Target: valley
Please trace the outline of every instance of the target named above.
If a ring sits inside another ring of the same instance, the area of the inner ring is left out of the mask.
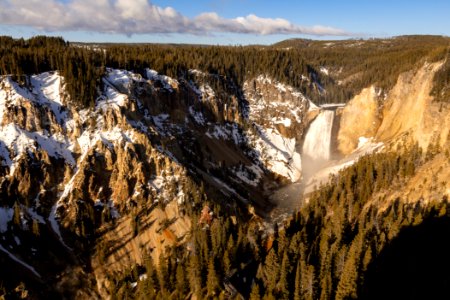
[[[0,262],[7,267],[0,270],[0,295],[14,298],[111,299],[213,299],[217,298],[284,299],[347,299],[369,294],[377,283],[377,265],[387,270],[386,261],[404,246],[396,239],[412,231],[417,227],[426,231],[437,223],[447,226],[450,189],[450,101],[446,96],[450,85],[449,38],[432,36],[404,36],[390,39],[327,42],[288,40],[275,45],[242,47],[98,44],[72,45],[59,38],[39,37],[25,41],[0,37]]]

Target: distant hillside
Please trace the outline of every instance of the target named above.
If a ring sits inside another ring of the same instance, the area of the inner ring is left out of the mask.
[[[394,85],[399,74],[408,70],[415,69],[425,61],[431,62],[446,59],[446,64],[436,76],[434,93],[440,100],[449,101],[450,65],[448,58],[450,46],[450,38],[441,36],[413,35],[383,39],[326,41],[317,41],[301,39],[291,39],[282,41],[271,46],[279,50],[300,51],[305,60],[316,70],[325,71],[325,76],[320,77],[321,83],[329,93],[324,98],[326,102],[333,102],[332,98],[338,98],[346,102],[348,96],[357,94],[365,87],[371,84],[386,91]],[[341,93],[346,94],[341,97]]]
[[[161,73],[176,78],[184,76],[190,68],[231,78],[240,89],[245,81],[261,74],[266,74],[279,81],[297,88],[316,104],[346,102],[366,87],[373,84],[383,92],[392,88],[399,74],[416,68],[426,61],[432,62],[444,59],[448,56],[450,38],[435,36],[404,36],[389,39],[330,41],[316,41],[300,39],[285,40],[272,46],[225,47],[211,46],[140,44],[70,44],[59,38],[36,37],[29,40],[16,40],[6,37],[0,37],[0,74],[35,74],[58,69],[69,83],[68,90],[72,97],[83,105],[92,105],[97,96],[93,87],[99,84],[105,66],[128,69],[143,74],[145,68],[149,66]],[[441,100],[449,100],[450,64],[447,59],[446,65],[436,77],[436,86],[433,92]]]

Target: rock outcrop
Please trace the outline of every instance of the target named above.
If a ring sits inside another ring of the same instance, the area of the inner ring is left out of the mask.
[[[342,155],[348,155],[357,148],[359,139],[361,137],[374,137],[380,124],[380,119],[379,96],[376,92],[375,87],[372,86],[363,90],[346,104],[341,113],[338,136],[337,135],[338,145],[338,149]]]
[[[5,230],[4,244],[17,238],[28,240],[26,249],[18,244],[10,248],[30,269],[56,283],[64,279],[64,289],[73,289],[66,285],[86,277],[89,282],[96,282],[97,291],[91,294],[91,283],[76,293],[82,298],[106,296],[110,285],[109,278],[143,262],[150,255],[156,263],[166,247],[185,243],[192,222],[185,214],[185,203],[200,203],[208,198],[229,203],[230,208],[240,205],[262,214],[272,206],[265,193],[279,183],[298,181],[301,176],[301,161],[297,146],[303,133],[309,102],[299,91],[263,76],[246,82],[242,91],[229,79],[192,70],[189,77],[176,80],[147,69],[145,76],[123,70],[107,69],[103,82],[103,89],[94,107],[79,109],[65,92],[64,79],[56,71],[27,77],[27,85],[21,85],[9,76],[2,77],[0,85],[0,195],[6,218],[0,223]],[[48,244],[61,250],[57,253],[43,250],[42,256],[58,257],[47,269],[34,259],[35,253],[29,249],[41,248],[42,239],[46,239]],[[21,228],[14,228],[12,211],[20,210]],[[83,252],[90,252],[88,263]]]
[[[401,74],[398,79],[397,83],[389,93],[383,107],[382,122],[376,136],[378,140],[387,140],[397,138],[402,135],[409,132],[413,137],[422,147],[426,148],[434,134],[440,134],[442,139],[445,139],[448,131],[448,115],[440,114],[435,110],[436,104],[432,104],[433,98],[430,94],[433,84],[434,73],[442,66],[442,62],[438,62],[432,64],[426,63],[416,72],[411,71]]]
[[[250,139],[259,153],[261,160],[267,169],[280,176],[292,182],[297,182],[301,177],[301,173],[300,142],[304,133],[306,120],[310,102],[298,91],[289,86],[287,86],[268,77],[262,75],[254,79],[244,83],[244,92],[245,98],[248,102],[248,110],[246,114],[254,126],[254,130],[248,133]]]

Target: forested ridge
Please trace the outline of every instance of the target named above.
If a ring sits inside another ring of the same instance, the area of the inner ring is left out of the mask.
[[[450,245],[444,236],[436,236],[450,231],[450,204],[446,196],[430,202],[419,199],[398,199],[387,203],[377,192],[388,190],[408,180],[420,167],[439,153],[433,145],[424,154],[418,145],[411,148],[370,155],[362,158],[355,165],[348,167],[311,195],[308,203],[280,228],[276,226],[272,235],[260,229],[257,221],[233,223],[221,210],[219,206],[215,206],[213,220],[209,222],[202,220],[200,211],[192,210],[193,227],[189,244],[172,248],[157,262],[153,262],[149,256],[145,265],[132,268],[126,277],[116,282],[111,292],[117,299],[128,298],[185,299],[187,295],[196,295],[198,299],[221,299],[232,297],[250,299],[368,299],[397,299],[409,294],[414,299],[422,299],[428,295],[442,296],[446,289],[435,282],[444,282],[449,278],[445,271],[450,262],[441,256],[441,264],[429,266],[425,263],[410,262],[408,266],[402,265],[389,267],[385,262],[393,256],[402,257],[403,253],[395,252],[402,248],[402,241],[409,239],[409,244],[423,250],[403,249],[410,255],[416,255],[418,261],[436,262],[432,254],[434,244],[427,246],[411,238],[416,232],[422,239],[431,234],[439,245],[439,254],[450,249]],[[407,281],[422,276],[430,276],[426,281],[411,287]],[[386,276],[391,272],[402,274],[403,278],[391,278],[399,283],[388,283]],[[446,156],[447,164],[450,163],[450,157],[447,149]],[[435,273],[426,275],[420,273],[426,271]],[[385,290],[377,284],[384,284]],[[136,287],[130,283],[138,283]]]
[[[101,77],[107,67],[126,69],[144,74],[144,68],[150,68],[174,78],[189,77],[188,69],[197,69],[209,73],[222,75],[234,81],[237,85],[242,87],[244,81],[265,73],[277,80],[291,85],[297,88],[315,103],[339,103],[346,102],[364,88],[372,84],[386,92],[394,85],[399,74],[414,69],[423,62],[442,60],[448,57],[449,39],[444,37],[428,36],[413,36],[388,39],[358,41],[354,40],[336,42],[297,40],[288,40],[272,46],[209,46],[138,44],[134,45],[120,44],[72,44],[60,38],[39,36],[25,40],[16,40],[9,37],[0,37],[0,74],[27,75],[48,71],[59,70],[66,80],[68,92],[75,102],[83,106],[93,105],[97,96],[96,87],[101,84]],[[436,77],[436,85],[433,93],[441,100],[448,100],[449,70],[448,59],[446,65]],[[325,66],[328,74],[323,73]]]

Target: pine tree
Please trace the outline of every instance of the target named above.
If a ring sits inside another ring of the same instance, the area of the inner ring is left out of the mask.
[[[13,221],[14,225],[19,226],[21,225],[21,211],[20,204],[17,202],[15,202],[13,208]]]
[[[331,273],[329,272],[325,272],[327,273],[321,273],[320,290],[320,300],[326,300],[331,299],[332,285]]]
[[[181,295],[186,295],[188,291],[188,284],[186,276],[184,267],[180,264],[178,264],[176,268],[176,288],[177,292]]]
[[[258,283],[256,282],[254,282],[252,286],[252,287],[249,300],[259,300],[261,299],[260,292],[260,288]]]
[[[301,293],[302,297],[300,298],[307,300],[311,300],[315,299],[315,280],[316,282],[314,266],[312,265],[306,265],[308,266],[302,268],[303,270],[301,280],[302,278],[301,285]]]
[[[298,260],[296,268],[295,278],[294,289],[294,300],[301,300],[301,291],[302,293],[301,285],[302,281],[301,280],[301,269],[300,264],[301,256]]]
[[[226,274],[230,272],[232,267],[232,261],[230,259],[228,250],[225,250],[223,257],[223,265],[224,273]]]
[[[356,256],[355,251],[350,250],[346,260],[342,274],[336,290],[336,300],[347,299],[357,299],[357,277],[358,279]]]
[[[271,292],[275,290],[279,277],[280,267],[279,260],[276,253],[274,249],[272,248],[269,252],[266,258],[265,263],[265,275],[266,281],[265,281],[267,288],[268,291]]]
[[[367,248],[364,255],[362,263],[362,270],[363,272],[367,271],[367,269],[369,265],[372,261],[372,252],[371,247],[367,247]]]
[[[164,294],[166,293],[169,288],[170,290],[169,281],[169,272],[167,263],[167,259],[161,253],[159,260],[159,264],[157,270],[157,274],[160,290],[161,293]]]
[[[148,255],[145,260],[145,265],[147,278],[145,280],[145,290],[149,298],[153,298],[155,294],[155,290],[159,290],[158,282],[157,277],[156,270],[153,261],[152,256]]]
[[[36,219],[33,219],[32,224],[32,231],[35,236],[38,237],[40,236],[40,232],[39,223]]]
[[[188,273],[189,271],[189,283],[190,289],[193,293],[199,297],[201,297],[202,280],[201,276],[202,276],[201,272],[202,272],[198,254],[194,253],[192,253],[190,257],[189,264]]]
[[[283,256],[280,273],[280,278],[278,284],[278,288],[280,295],[280,299],[289,299],[289,284],[288,277],[290,273],[291,268],[288,256],[287,250],[283,252]]]
[[[219,288],[219,280],[216,271],[214,263],[214,259],[211,257],[209,260],[208,266],[207,285],[207,292],[209,296],[214,296],[216,295]]]

